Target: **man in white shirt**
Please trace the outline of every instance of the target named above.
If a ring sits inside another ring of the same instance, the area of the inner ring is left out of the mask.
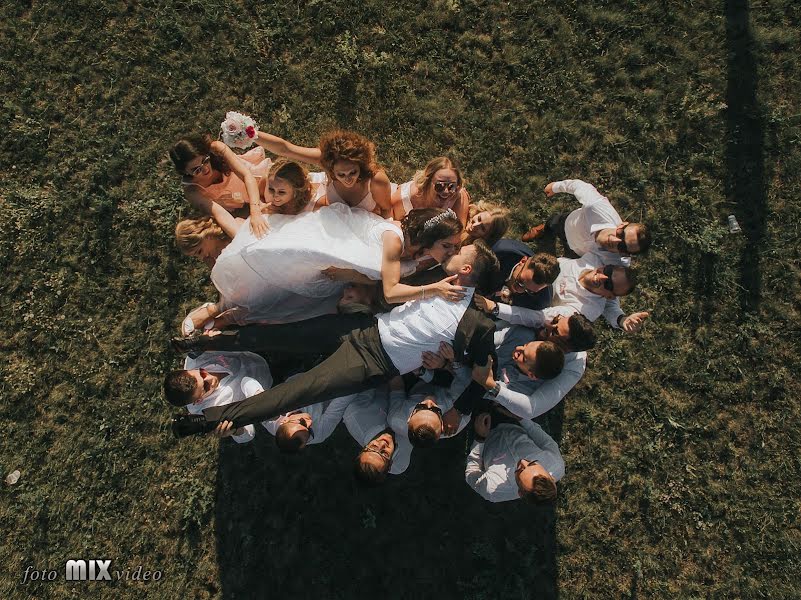
[[[412,451],[415,447],[431,447],[441,438],[451,437],[458,434],[469,422],[470,414],[461,415],[455,431],[445,432],[443,415],[453,408],[454,403],[470,382],[471,370],[458,365],[454,370],[454,379],[449,387],[441,387],[422,381],[415,384],[407,395],[402,388],[391,395],[388,422],[395,434],[396,447],[392,467],[399,472],[405,471],[409,464]]]
[[[213,351],[206,352],[195,358],[185,358],[184,369],[171,371],[165,378],[164,391],[167,401],[174,406],[185,406],[190,414],[199,415],[207,408],[241,401],[248,397],[261,392],[272,385],[272,377],[266,361],[259,355],[249,352],[228,352]],[[237,443],[245,443],[252,440],[255,433],[253,425],[248,425],[235,430],[230,427],[220,428],[214,432],[219,437],[232,436]]]
[[[574,309],[592,322],[602,315],[615,328],[622,329],[628,333],[634,333],[640,330],[645,320],[649,317],[649,312],[639,312],[626,316],[620,305],[618,298],[630,294],[636,287],[636,274],[631,268],[604,264],[602,259],[598,254],[590,253],[577,259],[559,258],[560,272],[553,285],[552,306],[566,306]]]
[[[535,503],[549,502],[557,498],[556,482],[564,476],[564,462],[556,442],[536,423],[524,419],[518,424],[503,423],[493,427],[488,412],[477,415],[474,423],[475,435],[474,443],[466,462],[465,475],[466,482],[485,499],[491,502],[501,502],[523,498]]]
[[[602,196],[595,187],[581,180],[566,180],[549,183],[544,190],[547,197],[551,197],[556,193],[571,193],[583,206],[569,213],[554,215],[547,223],[533,227],[528,233],[523,236],[523,241],[532,241],[548,233],[559,236],[568,255],[570,250],[575,258],[592,252],[599,254],[604,264],[630,266],[630,256],[644,252],[650,247],[651,239],[650,232],[644,224],[624,222],[606,197]]]
[[[353,394],[343,416],[343,421],[350,434],[361,448],[354,462],[354,474],[357,480],[366,485],[377,485],[383,482],[388,474],[400,474],[406,467],[395,463],[397,451],[396,436],[388,424],[387,419],[389,402],[394,401],[394,396],[401,395],[405,397],[402,378],[395,377],[386,385]]]
[[[178,437],[212,429],[221,421],[232,421],[238,427],[290,412],[312,401],[321,401],[371,388],[397,375],[414,371],[422,365],[421,352],[438,350],[441,341],[452,343],[459,362],[472,361],[477,371],[484,373],[489,367],[489,356],[494,352],[492,334],[494,327],[493,322],[469,305],[475,286],[484,279],[490,279],[498,267],[497,257],[480,239],[475,244],[464,246],[442,266],[446,272],[457,276],[455,283],[465,288],[465,298],[455,303],[437,297],[411,301],[377,317],[362,315],[325,316],[286,325],[251,325],[235,331],[174,340],[174,345],[184,352],[212,348],[289,352],[297,354],[321,353],[330,355],[321,364],[293,379],[235,405],[212,407],[204,411],[205,420],[182,416],[173,418],[173,432]]]
[[[289,413],[262,422],[262,426],[275,437],[276,444],[281,451],[287,453],[297,453],[308,445],[318,444],[328,439],[342,419],[348,406],[355,395],[350,395],[310,405]]]

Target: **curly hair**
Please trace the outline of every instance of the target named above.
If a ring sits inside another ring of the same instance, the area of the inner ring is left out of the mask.
[[[479,201],[478,203],[469,205],[468,210],[468,220],[470,220],[480,213],[485,212],[490,213],[492,220],[486,235],[482,238],[489,246],[493,246],[498,240],[502,238],[510,226],[509,211],[508,209],[499,205],[485,201]],[[462,245],[467,245],[478,239],[464,231]]]
[[[183,254],[188,255],[203,242],[203,240],[210,236],[222,240],[226,240],[230,239],[217,223],[212,217],[206,217],[202,218],[181,220],[176,226],[175,230],[176,242],[179,249]]]
[[[434,194],[434,176],[439,170],[446,169],[451,169],[456,173],[457,181],[457,187],[462,188],[464,184],[463,176],[459,167],[449,158],[444,156],[440,156],[429,161],[423,169],[415,173],[413,180],[417,187],[419,192],[424,198],[428,198]]]
[[[272,166],[268,175],[268,179],[278,178],[282,179],[290,184],[294,192],[292,201],[280,206],[275,207],[269,206],[270,212],[278,214],[293,215],[298,215],[310,201],[312,196],[312,185],[309,179],[307,170],[297,162],[283,158],[276,161]]]
[[[223,157],[213,151],[211,146],[212,138],[207,134],[190,134],[176,142],[169,151],[169,156],[177,171],[183,175],[186,175],[186,168],[189,162],[199,156],[201,157],[210,156],[210,166],[215,170],[223,173],[224,175],[230,173],[231,169]]]
[[[357,164],[360,170],[358,181],[363,181],[372,178],[379,169],[376,162],[375,153],[375,144],[362,135],[346,130],[334,130],[323,135],[319,140],[318,147],[321,153],[320,162],[330,178],[335,181],[334,168],[335,163],[339,161],[349,161]]]
[[[463,226],[453,211],[439,208],[420,208],[411,210],[401,221],[401,228],[412,246],[419,246],[423,249],[431,248],[437,241],[449,238],[462,232]],[[444,214],[446,215],[434,221],[433,219]]]

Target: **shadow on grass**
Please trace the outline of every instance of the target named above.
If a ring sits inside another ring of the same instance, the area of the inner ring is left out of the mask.
[[[417,451],[407,473],[390,479],[382,488],[365,490],[356,485],[350,469],[358,448],[342,425],[324,445],[308,447],[298,456],[280,455],[271,436],[262,430],[251,444],[239,446],[227,440],[220,446],[216,496],[216,539],[222,591],[225,598],[243,597],[352,598],[557,598],[555,507],[536,507],[520,502],[492,504],[483,500],[465,484],[463,476],[466,451],[465,434],[442,442],[437,449]]]
[[[759,252],[765,236],[767,211],[764,176],[764,135],[762,114],[757,98],[757,67],[754,49],[754,41],[749,21],[750,12],[748,0],[726,0],[725,5],[727,45],[728,50],[727,123],[727,195],[736,206],[735,212],[746,238],[741,255],[740,267],[742,291],[740,301],[743,311],[755,311],[759,308],[761,281],[759,259]]]

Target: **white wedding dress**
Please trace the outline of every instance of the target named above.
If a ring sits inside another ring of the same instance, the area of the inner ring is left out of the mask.
[[[374,280],[380,280],[384,232],[391,231],[403,241],[403,234],[398,226],[374,214],[342,204],[334,204],[313,212],[306,212],[295,216],[267,215],[270,230],[262,239],[254,238],[247,221],[241,225],[234,239],[221,253],[212,269],[211,278],[220,294],[223,309],[239,308],[237,319],[241,323],[264,322],[292,322],[334,312],[345,283],[326,278],[320,271],[330,266],[354,269]],[[404,274],[415,267],[412,261],[401,268]]]

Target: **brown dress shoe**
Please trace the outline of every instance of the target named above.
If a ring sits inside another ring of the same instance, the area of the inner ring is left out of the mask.
[[[533,227],[521,237],[522,241],[527,242],[531,242],[542,237],[545,232],[545,224],[540,224]]]

